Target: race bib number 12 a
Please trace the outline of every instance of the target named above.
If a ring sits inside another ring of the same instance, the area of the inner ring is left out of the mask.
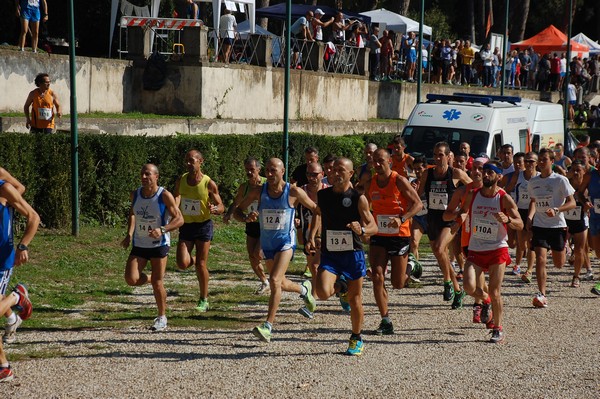
[[[286,222],[286,211],[283,209],[266,209],[262,211],[262,216],[263,228],[267,230],[281,230],[285,228]]]

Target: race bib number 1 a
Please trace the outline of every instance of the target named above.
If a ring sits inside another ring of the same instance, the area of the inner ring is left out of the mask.
[[[281,230],[285,228],[286,223],[286,211],[283,209],[266,209],[262,211],[262,216],[263,228],[267,230]]]
[[[327,239],[326,246],[327,250],[331,252],[350,251],[354,250],[353,242],[353,238],[352,231],[341,231],[327,230]]]

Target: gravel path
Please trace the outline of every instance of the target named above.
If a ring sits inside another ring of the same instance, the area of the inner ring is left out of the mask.
[[[287,294],[275,325],[273,341],[269,344],[259,343],[246,328],[235,330],[205,330],[171,327],[164,333],[151,333],[140,324],[133,328],[80,331],[20,331],[17,343],[6,347],[12,355],[33,351],[46,358],[12,362],[16,379],[0,386],[0,398],[122,398],[169,397],[248,398],[271,397],[424,398],[600,398],[600,338],[598,327],[600,299],[589,292],[593,283],[584,281],[579,289],[569,288],[570,270],[551,269],[549,275],[549,308],[537,310],[530,305],[536,290],[535,283],[526,287],[508,273],[504,282],[506,344],[500,345],[488,344],[489,335],[484,326],[471,324],[471,299],[467,299],[465,309],[453,310],[441,298],[441,276],[433,259],[429,257],[425,262],[424,287],[390,291],[391,315],[396,331],[396,335],[381,337],[369,334],[380,322],[369,282],[365,284],[365,353],[360,359],[343,356],[349,334],[349,316],[342,314],[335,298],[319,303],[316,318],[308,322],[295,312],[302,301]],[[265,305],[245,306],[257,323],[267,315]]]

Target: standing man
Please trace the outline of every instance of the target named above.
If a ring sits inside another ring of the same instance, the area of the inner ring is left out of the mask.
[[[475,53],[475,50],[471,46],[470,40],[466,40],[464,47],[460,51],[461,56],[462,60],[462,79],[465,85],[469,86],[471,82],[472,69],[472,65]]]
[[[183,224],[180,229],[177,250],[177,267],[184,270],[195,264],[199,284],[200,298],[195,310],[205,312],[209,310],[208,293],[209,272],[207,266],[208,255],[213,234],[213,223],[210,215],[221,215],[225,210],[216,184],[209,176],[202,173],[201,168],[204,161],[203,156],[198,150],[192,149],[186,154],[185,161],[188,172],[183,174],[177,181],[174,194],[177,205],[183,216]],[[196,257],[192,256],[193,247],[196,247]]]
[[[517,231],[524,227],[514,200],[506,192],[497,185],[502,176],[502,170],[498,162],[492,161],[483,165],[483,187],[467,193],[467,197],[459,212],[468,214],[469,229],[471,233],[469,241],[467,263],[465,268],[464,283],[465,290],[479,302],[487,303],[491,297],[493,320],[491,343],[502,343],[504,339],[504,334],[502,329],[503,305],[501,294],[501,288],[506,266],[510,264],[511,260],[508,252],[507,231],[508,226]],[[488,294],[477,282],[485,272],[489,272]]]
[[[361,335],[364,318],[362,302],[362,287],[366,269],[365,257],[360,236],[377,233],[377,226],[370,212],[366,198],[353,188],[350,181],[354,172],[352,162],[346,158],[338,158],[334,164],[334,177],[331,182],[334,186],[318,191],[319,210],[315,214],[309,235],[310,239],[309,250],[314,251],[321,249],[321,261],[316,280],[316,293],[320,299],[325,300],[336,294],[347,295],[350,311],[352,329],[348,348],[345,353],[352,356],[360,356],[365,350]],[[321,236],[316,235],[320,230]]]
[[[246,242],[246,246],[251,266],[261,283],[255,294],[262,294],[270,291],[269,282],[262,265],[262,257],[260,247],[260,227],[258,222],[249,222],[245,224]],[[252,190],[262,186],[266,181],[265,177],[260,176],[261,165],[259,160],[250,156],[244,162],[244,166],[247,179],[247,182],[241,184],[234,199],[234,201],[226,213],[223,217],[224,222],[228,224],[232,216],[235,217],[234,211],[238,205],[248,194]],[[245,212],[250,213],[258,210],[258,203],[253,201]],[[241,222],[245,222],[241,219],[235,219]]]
[[[450,148],[447,142],[438,142],[434,147],[433,156],[434,154],[435,167],[429,169],[422,175],[418,191],[419,196],[425,193],[428,205],[427,222],[428,226],[427,230],[432,250],[438,262],[443,275],[444,283],[443,301],[453,301],[452,309],[462,308],[462,300],[465,294],[460,288],[454,271],[451,265],[448,253],[448,247],[453,237],[451,230],[452,222],[443,221],[443,213],[447,208],[449,200],[456,189],[459,182],[465,185],[473,181],[464,171],[449,166],[449,160]]]
[[[270,342],[272,334],[272,328],[282,295],[282,291],[299,293],[309,312],[313,313],[316,307],[315,301],[312,295],[312,284],[308,279],[300,285],[292,282],[285,276],[289,263],[293,259],[296,243],[294,221],[295,207],[300,204],[304,206],[314,214],[317,206],[308,196],[305,191],[298,187],[285,182],[283,178],[285,169],[281,160],[277,158],[271,158],[267,163],[266,168],[267,182],[259,188],[254,188],[238,206],[235,211],[236,217],[248,222],[259,220],[261,246],[270,277],[269,281],[271,290],[268,313],[266,321],[252,330],[253,334],[263,342]],[[243,213],[253,201],[258,201],[258,210],[247,214]]]
[[[374,295],[382,319],[379,326],[376,330],[376,335],[388,335],[393,334],[393,325],[388,313],[388,295],[385,285],[385,269],[389,260],[391,264],[391,280],[393,288],[398,289],[404,288],[408,277],[406,271],[410,246],[410,219],[422,209],[422,204],[417,193],[405,177],[390,169],[390,155],[386,149],[378,149],[373,157],[376,174],[372,179],[367,192],[367,197],[377,224],[377,233],[370,238],[369,261],[371,269]]]
[[[131,200],[132,204],[128,220],[128,232],[121,244],[125,250],[132,243],[132,248],[126,264],[125,279],[129,286],[140,286],[151,282],[158,309],[158,316],[151,327],[151,331],[161,331],[167,328],[166,305],[167,296],[163,281],[166,269],[168,252],[170,248],[170,232],[182,225],[183,219],[178,209],[171,193],[158,185],[159,173],[158,168],[152,164],[145,164],[141,171],[141,178],[142,186],[131,193]],[[143,272],[149,260],[151,267],[151,276]]]
[[[553,150],[546,148],[542,148],[539,153],[538,160],[538,166],[540,174],[531,178],[527,187],[530,199],[530,204],[527,222],[528,230],[532,231],[531,246],[535,252],[536,276],[539,292],[533,299],[533,306],[538,307],[547,307],[546,288],[546,273],[547,252],[551,249],[554,266],[561,269],[565,263],[565,244],[567,228],[564,212],[573,209],[576,205],[573,195],[575,191],[566,177],[553,172],[552,167],[554,157]]]
[[[13,342],[15,332],[22,322],[31,316],[32,307],[28,297],[28,291],[24,285],[18,284],[10,295],[5,296],[6,292],[14,266],[22,265],[29,260],[29,250],[28,246],[36,234],[40,220],[38,215],[22,196],[15,186],[8,181],[0,179],[0,315],[7,315],[8,325],[5,332],[5,338]],[[13,231],[13,213],[14,209],[27,219],[24,233],[15,251]],[[0,382],[5,382],[13,379],[13,374],[1,342],[0,344]],[[15,315],[11,309],[15,305],[19,310],[19,315]],[[11,175],[6,172],[2,178]]]
[[[380,56],[382,44],[378,39],[379,33],[379,26],[373,27],[373,32],[369,35],[369,39],[366,46],[370,49],[369,58],[369,63],[370,79],[375,81],[379,80],[378,72],[379,70]]]
[[[232,15],[229,9],[225,8],[223,14],[220,18],[219,23],[219,30],[220,36],[219,36],[222,41],[224,60],[225,64],[229,64],[232,47],[234,43],[235,39],[237,24],[235,16]]]
[[[26,127],[33,133],[44,133],[48,134],[53,133],[55,126],[55,116],[62,117],[60,104],[56,95],[50,88],[51,81],[48,74],[42,72],[36,76],[34,82],[37,88],[31,91],[28,96],[24,106],[24,111],[26,118]]]

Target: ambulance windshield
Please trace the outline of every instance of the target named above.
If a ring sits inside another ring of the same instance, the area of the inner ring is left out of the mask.
[[[484,131],[469,130],[453,128],[422,126],[409,126],[404,129],[402,136],[407,146],[406,151],[409,153],[421,153],[431,160],[433,156],[433,149],[436,143],[443,141],[449,143],[451,150],[457,155],[459,151],[460,143],[465,142],[469,143],[471,148],[471,154],[487,153],[487,149],[489,140],[489,133]]]

